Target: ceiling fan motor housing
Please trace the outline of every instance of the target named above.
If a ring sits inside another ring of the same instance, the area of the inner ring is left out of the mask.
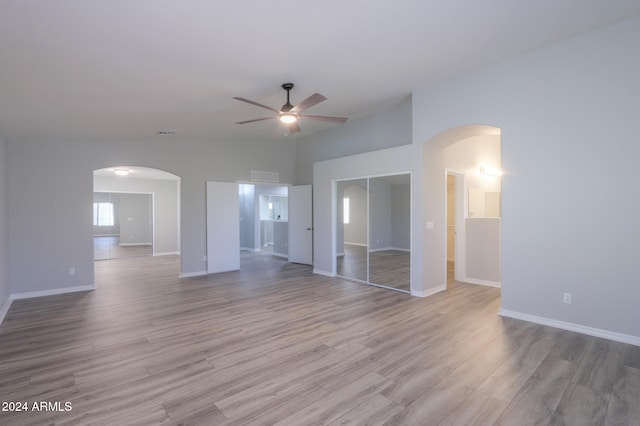
[[[294,106],[290,103],[290,97],[289,99],[290,90],[294,87],[294,83],[284,83],[283,85],[282,83],[282,88],[287,91],[287,103],[282,106],[281,111],[285,113],[290,111]]]

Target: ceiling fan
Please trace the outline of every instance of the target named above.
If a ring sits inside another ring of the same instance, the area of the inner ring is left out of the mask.
[[[347,117],[340,117],[317,115],[302,114],[302,112],[313,106],[327,99],[326,97],[318,93],[313,94],[295,106],[290,103],[290,90],[294,87],[294,83],[285,83],[281,86],[287,93],[287,101],[279,110],[242,97],[234,97],[234,99],[267,109],[276,113],[276,115],[255,119],[237,122],[234,124],[243,124],[278,118],[282,122],[286,125],[291,133],[299,132],[300,130],[297,120],[301,118],[321,121],[339,123],[346,123]]]

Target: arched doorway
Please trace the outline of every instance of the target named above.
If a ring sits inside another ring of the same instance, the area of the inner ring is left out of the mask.
[[[128,257],[180,254],[179,218],[179,203],[180,177],[165,171],[141,166],[119,166],[94,170],[93,175],[93,214],[94,260],[101,260]]]
[[[424,281],[426,288],[432,288],[438,291],[446,289],[451,266],[452,254],[455,267],[455,279],[464,282],[500,287],[501,278],[500,249],[501,215],[500,209],[501,193],[501,177],[496,175],[501,168],[501,131],[497,127],[482,125],[468,125],[449,129],[424,142],[422,162],[423,172],[423,198],[425,231],[423,235],[423,247]],[[449,215],[452,205],[450,196],[454,197],[455,213],[453,218]],[[455,250],[450,250],[450,244],[455,244]],[[455,238],[451,238],[452,226]],[[452,181],[455,192],[451,193]]]

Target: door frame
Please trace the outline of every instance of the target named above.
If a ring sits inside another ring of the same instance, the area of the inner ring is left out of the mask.
[[[313,240],[314,236],[313,215],[313,187],[310,183],[306,185],[293,185],[288,188],[289,215],[288,220],[288,241],[287,260],[291,263],[297,263],[309,265],[313,266]],[[292,189],[296,191],[308,190],[309,199],[304,201],[308,201],[308,211],[309,217],[305,217],[302,219],[308,222],[305,224],[296,224],[297,219],[295,208],[291,208],[292,205],[291,200]],[[293,218],[294,226],[298,225],[306,231],[310,232],[310,238],[308,247],[305,242],[302,246],[309,252],[305,251],[304,255],[292,258],[290,254],[296,250],[292,250],[292,235],[294,235],[292,231],[291,221]]]
[[[467,215],[468,204],[466,195],[466,186],[465,173],[460,170],[449,168],[445,168],[444,197],[445,221],[444,225],[445,239],[444,237],[445,278],[447,275],[447,265],[448,243],[447,239],[448,227],[448,222],[446,219],[448,216],[448,185],[447,178],[449,175],[454,176],[456,181],[455,194],[455,217],[454,221],[456,230],[454,246],[454,280],[464,282],[466,278],[466,238],[465,219]]]

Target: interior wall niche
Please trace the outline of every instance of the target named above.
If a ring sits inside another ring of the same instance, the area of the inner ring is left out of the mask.
[[[336,182],[336,274],[346,278],[403,292],[410,292],[411,207],[411,198],[410,173],[346,180]]]

